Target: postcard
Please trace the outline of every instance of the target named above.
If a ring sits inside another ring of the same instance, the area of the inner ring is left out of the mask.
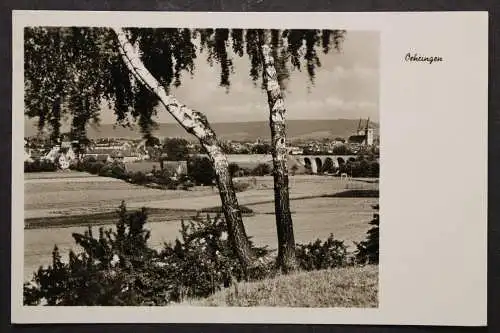
[[[298,13],[13,11],[12,323],[287,323],[486,326],[488,22],[487,12]]]

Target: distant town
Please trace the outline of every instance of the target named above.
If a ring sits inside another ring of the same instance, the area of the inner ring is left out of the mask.
[[[184,155],[197,155],[204,153],[201,145],[193,140],[187,140],[182,138],[160,137],[150,137],[146,139],[114,138],[105,138],[78,140],[72,139],[70,134],[66,133],[62,135],[56,140],[41,135],[26,137],[24,141],[24,162],[31,162],[37,160],[48,160],[57,164],[59,169],[68,169],[72,162],[87,157],[94,157],[97,161],[108,162],[118,159],[126,163],[141,161],[181,160],[186,159]],[[335,136],[311,139],[291,139],[288,143],[289,155],[363,155],[367,154],[378,157],[379,153],[379,138],[371,126],[369,120],[359,120],[358,129],[348,137]],[[271,154],[271,145],[269,140],[259,139],[253,141],[237,140],[227,140],[221,142],[224,152],[229,155],[238,154]],[[171,154],[164,148],[167,142],[184,150],[186,154]]]

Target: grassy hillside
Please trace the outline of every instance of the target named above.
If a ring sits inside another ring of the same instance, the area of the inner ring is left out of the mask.
[[[250,283],[239,283],[234,286],[221,291],[205,299],[188,300],[182,305],[207,306],[236,306],[240,307],[257,306],[304,307],[378,307],[378,266],[369,265],[364,267],[353,267],[297,273]]]
[[[288,137],[292,139],[311,139],[332,136],[349,137],[357,128],[360,119],[329,119],[325,120],[287,120]],[[216,123],[212,124],[219,137],[228,140],[245,140],[268,139],[270,136],[269,126],[266,120],[261,122],[250,122]],[[115,126],[111,124],[102,124],[98,127],[92,126],[88,126],[88,135],[90,138],[111,137],[140,138],[141,134],[138,128],[132,129]],[[153,133],[157,136],[162,137],[182,137],[192,139],[194,138],[176,123],[164,123],[158,125],[158,129]],[[30,136],[35,135],[37,130],[35,121],[25,121],[25,135]],[[372,122],[371,125],[378,129],[378,124]]]

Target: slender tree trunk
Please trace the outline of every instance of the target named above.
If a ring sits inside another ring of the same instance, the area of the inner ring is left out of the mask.
[[[167,110],[185,130],[196,137],[202,145],[214,167],[215,172],[225,218],[228,229],[229,238],[232,242],[240,262],[244,270],[253,264],[254,258],[254,254],[251,248],[250,243],[246,234],[233,183],[228,168],[228,161],[218,141],[215,133],[210,126],[207,119],[204,114],[193,110],[182,104],[172,96],[168,95],[165,89],[147,69],[141,60],[137,49],[129,41],[123,29],[119,28],[113,28],[116,34],[120,45],[120,52],[125,63],[136,79],[142,84],[155,93]]]
[[[286,144],[285,106],[279,84],[269,41],[269,32],[264,33],[264,42],[262,46],[262,50],[264,66],[263,80],[267,92],[269,109],[270,110],[269,123],[271,131],[274,185],[275,207],[276,224],[278,237],[278,256],[277,265],[282,271],[286,272],[297,269],[297,264],[295,252],[295,244],[292,218],[290,208],[288,167],[287,162],[288,154]]]

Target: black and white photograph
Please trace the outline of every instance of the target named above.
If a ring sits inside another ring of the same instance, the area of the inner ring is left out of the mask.
[[[14,11],[12,37],[13,65],[11,273],[12,322],[19,324],[62,323],[219,323],[419,325],[473,326],[486,324],[487,176],[487,13],[311,13]]]
[[[341,307],[378,307],[379,222],[378,213],[380,151],[378,99],[379,95],[379,33],[375,31],[353,31],[338,29],[298,29],[67,27],[34,26],[24,28],[24,86],[25,114],[24,157],[25,225],[23,301],[25,305],[74,306],[170,306],[187,305],[216,306]]]

